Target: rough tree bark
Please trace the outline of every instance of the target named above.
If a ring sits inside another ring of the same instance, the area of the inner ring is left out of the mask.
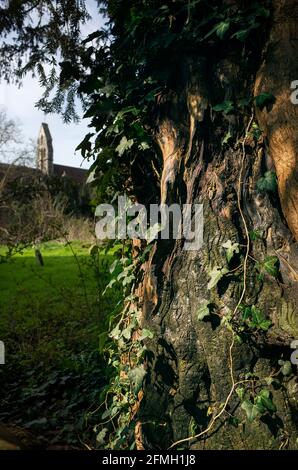
[[[273,2],[273,16],[270,34],[264,44],[258,44],[252,57],[247,57],[235,50],[220,52],[211,62],[205,57],[188,56],[177,68],[177,88],[159,100],[157,114],[157,139],[163,155],[164,165],[161,181],[161,202],[204,203],[204,245],[200,251],[184,251],[182,241],[171,242],[157,241],[145,269],[143,323],[155,332],[154,340],[148,345],[152,352],[152,359],[148,366],[149,373],[139,414],[138,433],[141,423],[144,448],[166,448],[174,442],[204,430],[221,408],[231,389],[230,351],[233,335],[227,326],[220,323],[220,317],[234,311],[243,290],[243,270],[247,241],[245,223],[248,230],[260,231],[261,238],[251,241],[247,266],[245,295],[242,302],[249,305],[255,304],[265,312],[274,325],[264,334],[251,332],[241,344],[236,341],[232,349],[233,375],[235,382],[243,377],[243,373],[252,372],[262,379],[274,373],[279,359],[290,359],[290,341],[298,338],[298,244],[298,206],[297,139],[298,107],[290,102],[290,83],[298,77],[297,46],[297,1],[277,0]],[[297,449],[298,405],[297,371],[285,378],[280,388],[269,387],[278,411],[248,423],[237,394],[233,393],[225,411],[206,434],[185,444],[198,449]],[[247,113],[224,115],[212,112],[209,105],[233,98],[237,100],[251,94],[268,91],[277,97],[270,109],[256,110],[254,119],[265,133],[257,146],[245,131],[252,116]],[[234,267],[242,263],[241,276],[236,271],[225,277],[211,290],[207,289],[210,269],[215,266],[226,266],[224,243],[230,239],[243,247]],[[268,274],[260,281],[252,258],[262,261],[268,255],[279,256],[281,276],[277,280]],[[275,168],[278,179],[279,197],[256,191],[256,182],[266,170]],[[203,321],[198,320],[197,311],[206,300],[213,305],[213,313]],[[232,134],[233,147],[221,146],[222,136],[228,131]],[[239,419],[240,425],[236,428],[227,422],[231,414]],[[190,428],[194,418],[196,422],[196,431]],[[236,319],[241,315],[238,309],[235,314]]]

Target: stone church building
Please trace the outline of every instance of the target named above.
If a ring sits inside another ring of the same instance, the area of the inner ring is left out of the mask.
[[[81,184],[85,183],[87,178],[87,170],[58,164],[54,164],[54,155],[52,139],[48,124],[42,123],[39,133],[37,145],[37,154],[36,165],[37,169],[46,175],[53,176],[63,177],[67,177]]]
[[[56,164],[54,162],[54,155],[52,139],[48,124],[42,123],[39,133],[37,143],[36,167],[34,168],[27,166],[0,162],[0,180],[12,181],[23,177],[37,175],[41,173],[48,176],[66,177],[81,185],[86,183],[88,175],[88,170],[79,168]]]

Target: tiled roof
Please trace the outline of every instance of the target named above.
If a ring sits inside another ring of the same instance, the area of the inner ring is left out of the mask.
[[[16,179],[18,177],[31,175],[36,174],[36,175],[41,174],[40,170],[30,167],[19,165],[9,164],[0,162],[0,176],[1,178],[6,175],[6,179],[9,181]]]
[[[2,177],[6,174],[8,180],[13,180],[17,178],[17,177],[33,175],[33,174],[42,175],[39,169],[18,165],[12,165],[4,163],[0,163],[0,177]],[[58,164],[53,164],[54,169],[53,174],[59,177],[67,177],[81,184],[85,183],[87,179],[87,170]]]
[[[54,169],[54,175],[62,177],[65,176],[78,182],[79,183],[85,183],[87,179],[87,170],[80,168],[71,167],[63,165],[55,164],[53,165]]]

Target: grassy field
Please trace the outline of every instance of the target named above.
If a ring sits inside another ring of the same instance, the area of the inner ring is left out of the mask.
[[[46,442],[77,446],[89,437],[92,420],[85,420],[88,413],[94,417],[91,410],[97,408],[100,389],[104,385],[105,367],[99,352],[99,345],[107,335],[108,320],[112,311],[117,308],[120,300],[119,290],[115,289],[108,291],[108,295],[102,296],[103,289],[109,281],[110,276],[108,268],[115,256],[114,251],[106,253],[102,250],[94,255],[90,255],[90,247],[73,241],[70,245],[48,243],[41,245],[41,251],[44,261],[44,266],[39,266],[36,262],[33,249],[27,249],[23,252],[0,264],[0,338],[6,345],[6,365],[0,367],[1,390],[0,395],[0,420],[24,426],[43,435]],[[0,255],[5,256],[6,248],[1,246]]]

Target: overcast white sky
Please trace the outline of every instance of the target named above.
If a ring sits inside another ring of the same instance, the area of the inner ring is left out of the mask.
[[[54,154],[54,162],[67,165],[88,168],[88,162],[83,162],[79,152],[74,153],[76,146],[80,143],[87,131],[88,120],[82,120],[77,124],[65,124],[60,116],[52,114],[45,115],[42,111],[38,110],[34,105],[42,95],[42,91],[37,80],[28,76],[23,80],[23,85],[20,89],[14,85],[9,85],[3,82],[0,83],[0,106],[5,108],[9,118],[17,119],[20,123],[25,142],[31,138],[37,139],[38,133],[42,121],[48,123],[53,140]],[[84,36],[86,36],[98,28],[103,23],[103,19],[98,16],[96,0],[87,0],[87,4],[89,12],[93,19],[85,25],[83,29]]]

